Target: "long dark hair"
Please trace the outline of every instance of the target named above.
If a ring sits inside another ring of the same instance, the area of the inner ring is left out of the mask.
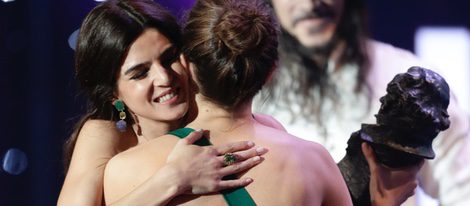
[[[198,1],[189,13],[187,23],[184,29],[184,53],[195,66],[195,77],[198,81],[201,94],[217,104],[227,109],[234,109],[251,99],[261,88],[277,63],[278,55],[278,37],[279,30],[271,9],[265,2],[258,0],[207,0]]]
[[[78,135],[85,121],[89,119],[99,119],[115,121],[119,119],[118,114],[113,107],[112,102],[116,89],[116,83],[120,68],[132,43],[141,35],[146,28],[154,28],[167,37],[177,48],[181,48],[181,30],[176,20],[170,13],[154,2],[150,0],[109,0],[94,8],[86,17],[81,26],[77,42],[75,57],[76,77],[79,83],[81,93],[88,98],[87,111],[76,125],[72,134],[65,144],[64,152],[65,168],[68,168]],[[128,114],[126,120],[128,124],[133,124],[132,115]]]
[[[263,93],[262,100],[267,101],[272,98],[280,101],[270,101],[275,105],[291,112],[293,116],[302,116],[309,121],[316,122],[322,127],[322,111],[325,99],[331,99],[336,103],[337,95],[335,85],[328,76],[328,62],[318,62],[312,59],[312,50],[304,47],[301,43],[286,31],[282,30],[279,49],[280,57],[280,68],[273,76],[273,80],[266,84],[267,89]],[[339,62],[335,62],[337,67],[348,63],[357,65],[359,70],[356,77],[357,81],[356,85],[354,85],[356,93],[365,92],[370,101],[370,87],[365,80],[369,70],[369,62],[366,45],[366,39],[368,35],[366,27],[366,17],[365,6],[363,0],[346,0],[342,16],[335,33],[330,43],[321,51],[326,59],[330,56],[333,49],[337,46],[340,41],[344,41],[346,45],[344,51],[339,58]],[[290,106],[298,103],[304,112],[299,114],[294,112]],[[286,76],[289,76],[294,81],[288,82],[280,80]],[[295,97],[285,94],[296,93]]]

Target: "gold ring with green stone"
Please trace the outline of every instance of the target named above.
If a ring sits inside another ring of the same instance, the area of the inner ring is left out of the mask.
[[[224,164],[227,166],[235,163],[237,160],[236,156],[232,153],[226,153],[225,155],[224,153],[223,160]]]

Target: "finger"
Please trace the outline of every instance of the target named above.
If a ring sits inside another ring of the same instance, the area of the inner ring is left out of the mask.
[[[223,180],[219,182],[220,191],[221,190],[230,189],[232,188],[243,187],[248,185],[253,182],[253,179],[249,178],[239,178],[241,179],[231,180]]]
[[[376,170],[377,166],[376,159],[372,149],[366,142],[363,142],[361,146],[362,151],[369,166],[371,172]]]
[[[405,186],[405,188],[403,194],[399,201],[400,204],[406,201],[407,199],[415,194],[415,192],[417,185],[417,181],[413,181],[409,183]]]
[[[223,145],[214,147],[214,148],[218,153],[220,155],[227,153],[231,153],[236,152],[242,150],[246,150],[253,147],[255,144],[251,141],[241,141],[237,142],[230,143]]]
[[[383,181],[380,176],[380,171],[378,171],[378,167],[379,167],[376,162],[374,153],[373,152],[371,147],[365,142],[361,143],[361,148],[366,160],[368,163],[370,171],[370,179],[369,188],[371,196],[383,196],[383,183],[380,181]]]
[[[415,170],[416,173],[421,169],[424,164],[425,160],[423,159],[422,158],[421,162],[416,165]]]
[[[197,129],[189,134],[186,138],[180,140],[179,143],[186,144],[186,145],[190,145],[192,144],[203,137],[203,130],[201,129]]]
[[[238,152],[232,153],[236,158],[237,162],[239,162],[256,156],[260,156],[265,154],[269,151],[267,148],[261,147],[257,147],[255,148],[251,148],[247,150],[243,150]],[[224,156],[218,156],[218,158],[220,161],[224,161]]]
[[[222,176],[228,176],[226,175],[236,174],[249,169],[255,166],[260,163],[265,159],[259,156],[256,156],[251,158],[228,166],[221,168],[220,172]]]

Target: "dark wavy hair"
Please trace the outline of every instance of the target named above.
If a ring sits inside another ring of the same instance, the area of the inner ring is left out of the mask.
[[[369,70],[369,62],[366,45],[366,40],[368,36],[366,21],[365,3],[361,0],[346,0],[345,3],[343,13],[332,40],[322,49],[314,51],[312,49],[304,47],[298,40],[283,29],[280,38],[280,45],[279,50],[280,56],[279,69],[274,75],[272,81],[266,84],[267,90],[263,93],[262,100],[269,101],[273,98],[275,99],[280,98],[281,102],[271,101],[277,106],[290,111],[294,117],[300,115],[309,120],[317,123],[322,126],[322,110],[325,99],[329,98],[336,102],[337,96],[336,89],[327,72],[328,62],[324,58],[322,63],[312,59],[312,53],[321,54],[325,58],[329,57],[332,51],[341,40],[345,42],[345,49],[339,58],[339,62],[335,62],[336,67],[349,63],[358,65],[359,69],[356,78],[358,83],[354,85],[356,93],[364,92],[370,100],[371,89],[365,80]],[[296,115],[289,107],[294,104],[300,104],[300,106],[305,112]],[[286,75],[291,76],[292,82],[288,82],[283,85],[280,83]],[[298,94],[293,98],[289,97],[288,93]]]
[[[201,94],[213,102],[227,109],[233,109],[250,100],[260,90],[275,67],[278,59],[278,38],[279,29],[271,9],[265,2],[258,0],[198,0],[187,17],[187,22],[184,28],[184,44],[183,53],[195,66],[195,74]]]
[[[76,125],[72,134],[65,144],[65,148],[64,157],[66,170],[68,167],[79,132],[87,119],[119,120],[118,114],[113,107],[112,102],[116,89],[117,76],[129,49],[132,44],[143,32],[146,28],[154,28],[167,37],[176,48],[180,48],[182,44],[180,28],[175,18],[166,10],[151,0],[109,0],[94,8],[85,18],[81,26],[77,42],[75,58],[76,77],[79,83],[80,90],[88,100],[87,109],[86,113]],[[128,114],[126,120],[129,124],[133,124],[132,115]]]

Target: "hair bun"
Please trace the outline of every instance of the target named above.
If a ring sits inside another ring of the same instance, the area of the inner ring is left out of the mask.
[[[243,4],[238,1],[231,1],[229,6],[225,8],[225,11],[214,28],[214,35],[219,39],[218,44],[219,48],[223,48],[224,46],[235,55],[241,55],[249,53],[256,53],[261,51],[264,47],[268,35],[276,35],[276,31],[273,26],[274,23],[270,14],[259,12],[257,5],[246,5],[249,4],[256,4],[256,1],[251,2],[245,0]]]
[[[183,52],[193,64],[200,93],[213,102],[226,108],[235,108],[251,99],[259,91],[274,68],[278,57],[278,34],[279,28],[271,9],[265,0],[197,0],[190,12],[184,30],[184,45]]]

